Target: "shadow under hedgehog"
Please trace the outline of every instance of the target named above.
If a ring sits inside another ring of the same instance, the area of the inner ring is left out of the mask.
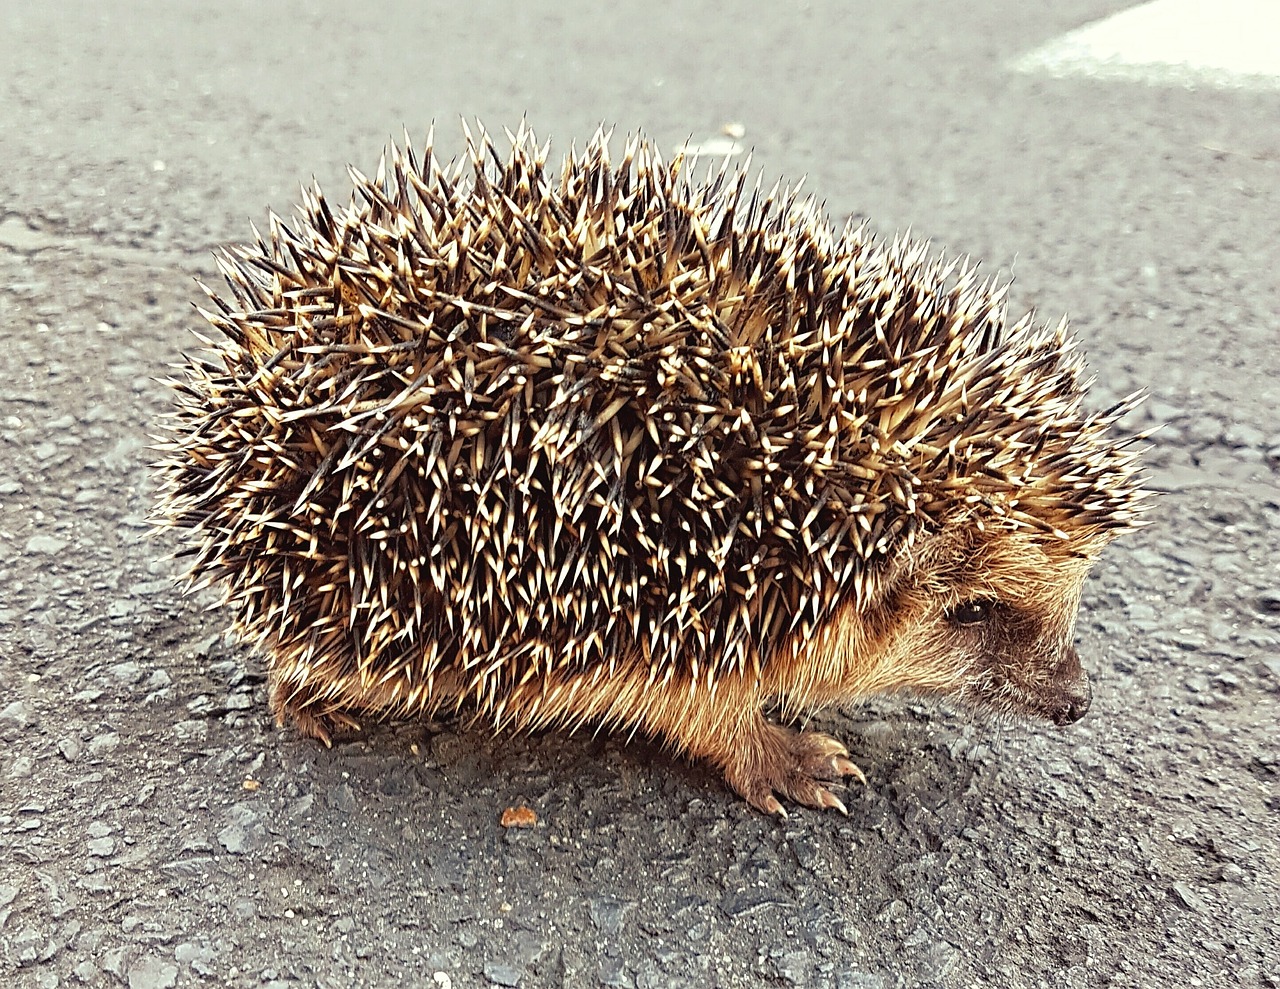
[[[1006,326],[1003,287],[909,239],[878,242],[862,224],[835,231],[817,205],[725,165],[698,182],[682,157],[665,164],[652,144],[636,136],[615,165],[603,132],[556,170],[524,125],[502,155],[481,130],[454,163],[393,146],[371,179],[352,169],[355,191],[347,208],[332,208],[314,187],[291,225],[272,214],[267,234],[218,258],[230,291],[199,311],[222,336],[181,373],[162,451],[159,524],[181,529],[193,562],[188,585],[220,587],[238,633],[266,652],[273,713],[319,739],[362,716],[397,717],[468,707],[496,727],[597,726],[644,734],[722,769],[729,784],[757,809],[784,814],[779,798],[844,810],[829,784],[860,773],[835,738],[769,723],[763,707],[777,702],[785,716],[878,692],[906,690],[956,699],[995,712],[1071,724],[1087,711],[1091,690],[1072,643],[1083,579],[1116,531],[1138,524],[1143,492],[1132,441],[1110,435],[1136,395],[1099,414],[1083,410],[1084,370],[1064,327]]]

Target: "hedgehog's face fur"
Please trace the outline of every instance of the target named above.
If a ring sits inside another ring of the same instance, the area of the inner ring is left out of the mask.
[[[884,631],[876,671],[887,687],[945,696],[998,716],[1041,719],[1063,726],[1076,722],[1087,712],[1091,697],[1089,681],[1072,642],[1083,581],[1100,545],[1051,544],[1038,534],[978,527],[970,523],[922,539],[891,568],[885,592],[874,607]]]

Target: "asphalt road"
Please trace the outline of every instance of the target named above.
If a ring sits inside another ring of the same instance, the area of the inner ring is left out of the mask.
[[[898,987],[1280,986],[1280,769],[1276,749],[1280,679],[1280,264],[1280,94],[1042,78],[1006,71],[1008,60],[1123,3],[1071,0],[1056,5],[806,2],[384,4],[370,11],[327,2],[0,4],[0,894],[0,981],[13,986],[733,986]],[[339,194],[347,161],[371,168],[386,137],[437,122],[442,147],[460,149],[458,115],[513,126],[523,114],[562,151],[604,121],[644,130],[666,148],[740,122],[766,176],[806,176],[835,219],[864,214],[885,234],[904,228],[1016,278],[1012,307],[1070,314],[1098,375],[1097,404],[1144,386],[1153,395],[1130,428],[1161,422],[1149,459],[1159,498],[1152,526],[1115,544],[1086,588],[1078,645],[1096,685],[1091,717],[1068,731],[994,725],[896,698],[818,719],[847,742],[870,783],[845,794],[850,817],[799,811],[782,825],[751,811],[712,774],[636,742],[581,736],[495,737],[454,724],[393,726],[329,751],[268,723],[259,660],[221,637],[221,617],[173,590],[164,545],[143,536],[151,495],[146,443],[168,398],[155,380],[191,341],[193,276],[212,277],[210,247],[245,238],[269,205],[285,212],[311,175]],[[537,812],[537,828],[504,830],[498,817],[518,803]]]

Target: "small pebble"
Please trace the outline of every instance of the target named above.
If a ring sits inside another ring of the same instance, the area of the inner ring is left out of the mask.
[[[83,747],[79,740],[70,737],[66,737],[59,740],[57,744],[59,751],[68,762],[73,762],[78,759],[83,751]]]
[[[491,982],[497,985],[507,987],[518,987],[522,974],[520,970],[509,964],[493,962],[486,962],[483,969],[484,976]]]
[[[36,535],[29,538],[25,545],[25,553],[32,554],[57,555],[68,545],[68,540],[48,535]]]

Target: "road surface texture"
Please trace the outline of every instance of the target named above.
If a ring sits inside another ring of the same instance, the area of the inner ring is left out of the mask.
[[[359,4],[324,2],[120,3],[2,6],[0,22],[0,764],[0,983],[16,986],[322,986],[902,987],[1280,987],[1280,767],[1276,746],[1280,684],[1280,263],[1280,94],[1053,78],[1007,71],[1011,59],[1124,4],[1102,0],[977,4],[808,2]],[[1015,278],[1013,309],[1070,314],[1098,375],[1097,405],[1144,386],[1153,396],[1126,428],[1166,423],[1152,440],[1153,525],[1116,543],[1087,585],[1077,640],[1096,687],[1092,715],[1070,730],[992,724],[899,697],[816,719],[846,740],[870,783],[844,792],[850,816],[798,810],[782,824],[752,811],[713,774],[643,743],[583,734],[500,738],[456,722],[386,726],[330,751],[268,722],[261,660],[221,636],[225,617],[177,594],[164,540],[147,538],[149,437],[169,399],[156,381],[193,341],[195,276],[213,278],[212,247],[245,238],[270,205],[285,213],[311,176],[345,200],[347,161],[371,169],[387,137],[437,124],[442,148],[460,150],[459,114],[513,126],[525,112],[558,154],[604,121],[644,128],[665,150],[740,122],[766,176],[806,176],[835,219],[866,214],[883,234],[906,229]],[[524,803],[539,817],[533,829],[503,829],[501,811]]]

